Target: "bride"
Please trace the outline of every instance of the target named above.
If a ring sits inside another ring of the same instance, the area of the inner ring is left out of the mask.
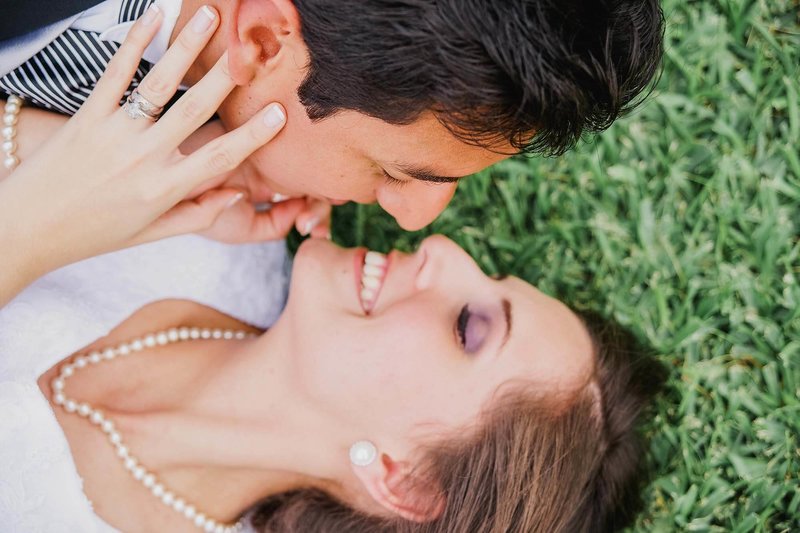
[[[294,261],[288,300],[279,318],[264,332],[209,306],[186,300],[160,300],[142,306],[103,337],[72,355],[51,353],[46,361],[33,358],[3,371],[0,401],[11,407],[1,426],[0,467],[4,472],[0,519],[15,531],[237,531],[250,521],[261,532],[401,532],[602,531],[625,525],[636,507],[643,451],[636,429],[638,416],[662,378],[657,363],[641,356],[634,342],[617,327],[578,314],[517,278],[493,279],[484,275],[470,257],[452,242],[439,236],[426,239],[416,253],[383,255],[361,249],[342,249],[324,240],[307,240]],[[68,444],[63,461],[43,456],[41,442]],[[46,475],[26,476],[42,460],[49,461]],[[10,485],[31,501],[9,502]],[[30,369],[50,367],[39,375]]]

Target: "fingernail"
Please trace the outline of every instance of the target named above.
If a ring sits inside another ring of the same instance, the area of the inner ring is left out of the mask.
[[[327,240],[332,241],[332,234],[329,230],[326,234],[326,236]]]
[[[264,122],[268,127],[272,128],[276,128],[282,125],[285,121],[285,115],[280,105],[276,104],[271,104],[267,109],[263,117]]]
[[[241,201],[244,196],[244,193],[239,192],[241,193],[237,193],[234,197],[230,199],[226,205],[226,209],[227,209],[235,205],[240,201]]]
[[[316,225],[319,223],[319,218],[314,218],[306,222],[302,229],[301,235],[306,236],[308,236]]]
[[[160,13],[160,9],[156,4],[152,4],[145,13],[141,20],[142,26],[148,26],[154,23],[158,17],[159,11]]]
[[[216,18],[216,13],[208,6],[203,6],[195,15],[191,23],[193,31],[197,33],[204,33],[209,29]]]
[[[285,201],[289,199],[290,197],[286,195],[280,193],[276,193],[272,195],[271,200],[272,203],[277,203]]]

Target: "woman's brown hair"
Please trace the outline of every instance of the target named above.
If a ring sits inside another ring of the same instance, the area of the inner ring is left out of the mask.
[[[614,531],[629,525],[641,506],[640,495],[645,476],[645,443],[638,428],[645,409],[665,382],[665,368],[648,354],[630,332],[594,314],[581,315],[594,341],[596,356],[595,372],[588,384],[565,399],[542,397],[517,386],[499,398],[471,434],[433,445],[426,452],[426,478],[441,487],[447,501],[443,513],[434,521],[423,523],[369,516],[352,509],[318,490],[290,492],[267,500],[255,514],[254,525],[264,533],[538,533]]]

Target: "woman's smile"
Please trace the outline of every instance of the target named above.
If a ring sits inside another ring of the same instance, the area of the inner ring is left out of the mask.
[[[390,263],[389,258],[383,254],[373,251],[362,251],[356,255],[357,265],[357,276],[359,280],[357,287],[360,301],[365,314],[369,314],[374,308],[389,269]]]

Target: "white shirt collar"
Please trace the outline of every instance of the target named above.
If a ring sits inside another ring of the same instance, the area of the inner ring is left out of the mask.
[[[155,0],[155,4],[163,11],[163,21],[157,34],[145,51],[144,50],[143,59],[151,63],[155,63],[162,58],[169,46],[170,39],[175,27],[181,11],[182,0]],[[128,34],[134,22],[129,22],[112,26],[100,34],[99,39],[121,43]],[[78,24],[73,24],[74,28]]]

